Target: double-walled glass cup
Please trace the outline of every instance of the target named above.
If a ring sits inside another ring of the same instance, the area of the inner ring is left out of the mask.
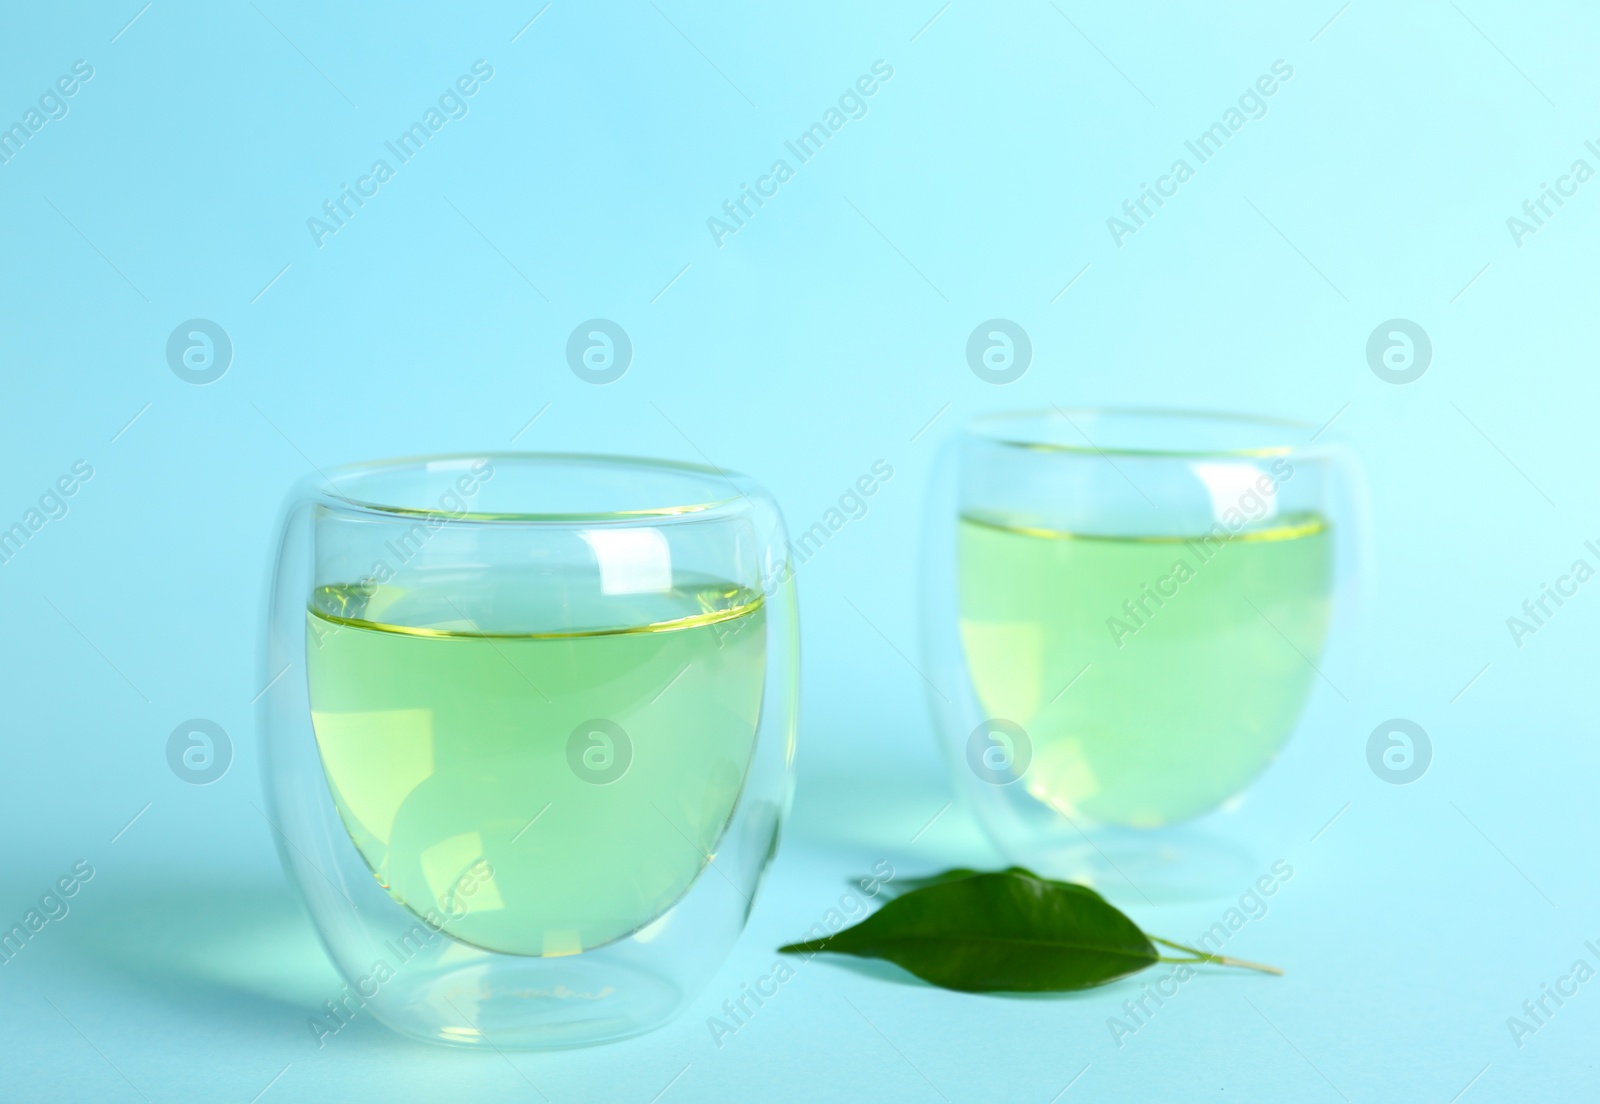
[[[1278,757],[1315,689],[1338,692],[1319,666],[1342,584],[1350,579],[1360,530],[1359,473],[1343,448],[1315,445],[1313,428],[1275,420],[1179,412],[1052,409],[979,418],[941,455],[928,517],[922,585],[923,643],[937,727],[958,781],[993,840],[1010,859],[1048,874],[1089,881],[1116,892],[1178,898],[1207,895],[1254,873],[1246,845],[1194,822],[1232,803]]]
[[[282,859],[346,984],[343,1016],[360,1007],[403,1034],[451,1043],[553,1048],[626,1037],[662,1023],[700,991],[741,932],[791,798],[799,645],[784,523],[774,502],[747,478],[705,467],[602,456],[486,453],[408,459],[345,467],[301,483],[287,499],[272,572],[260,713],[268,807]],[[332,1007],[327,1029],[338,1030],[342,1009]]]

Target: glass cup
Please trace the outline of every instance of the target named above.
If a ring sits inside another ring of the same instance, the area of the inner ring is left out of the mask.
[[[1338,596],[1347,593],[1362,523],[1359,471],[1343,448],[1314,444],[1312,427],[1253,417],[1139,410],[1051,410],[982,417],[946,446],[939,460],[928,518],[922,576],[923,644],[936,726],[958,782],[993,841],[1010,860],[1051,875],[1100,885],[1108,891],[1179,900],[1213,894],[1256,872],[1248,849],[1193,822],[1232,805],[1283,749],[1317,686],[1339,693],[1319,666]]]
[[[260,704],[268,811],[285,868],[304,896],[327,951],[348,983],[325,1010],[330,1033],[359,1008],[407,1036],[450,1043],[543,1048],[595,1043],[643,1032],[667,1020],[705,985],[741,932],[791,799],[799,641],[784,525],[776,504],[748,478],[705,467],[604,456],[500,453],[403,459],[340,468],[303,482],[288,495],[275,549]]]

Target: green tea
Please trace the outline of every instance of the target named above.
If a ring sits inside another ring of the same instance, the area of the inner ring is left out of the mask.
[[[677,902],[711,859],[743,788],[761,710],[765,663],[765,611],[760,593],[718,582],[654,593],[604,596],[596,579],[527,572],[457,576],[409,589],[395,585],[328,586],[316,590],[308,612],[308,676],[313,724],[324,770],[343,823],[377,879],[394,898],[421,916],[442,917],[446,934],[497,953],[556,956],[593,948],[645,927]]]
[[[958,542],[960,633],[973,687],[985,716],[1015,722],[1027,733],[1031,756],[1020,782],[1034,798],[1071,815],[1120,826],[1154,827],[1205,813],[1239,792],[1274,759],[1293,729],[1309,694],[1330,615],[1333,551],[1327,523],[1315,516],[1275,519],[1270,528],[1194,538],[1103,537],[1024,527],[1004,519],[967,516],[960,521]]]

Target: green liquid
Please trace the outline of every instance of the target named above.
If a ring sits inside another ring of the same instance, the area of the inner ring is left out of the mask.
[[[722,583],[648,594],[600,596],[596,581],[527,572],[458,577],[415,590],[384,586],[319,588],[308,612],[308,674],[313,723],[324,769],[342,821],[376,877],[394,898],[462,942],[498,952],[550,956],[574,953],[615,940],[651,923],[677,901],[709,862],[741,792],[756,737],[765,673],[765,612],[760,594]],[[631,750],[588,721],[599,718],[621,726]]]
[[[1311,689],[1330,615],[1333,553],[1329,528],[1320,517],[1279,518],[1274,527],[1223,539],[1085,537],[963,516],[958,536],[960,629],[970,676],[985,716],[1019,723],[1029,736],[1032,758],[1022,777],[1030,795],[1053,807],[1107,824],[1150,828],[1202,814],[1237,794],[1274,759],[1293,730]]]

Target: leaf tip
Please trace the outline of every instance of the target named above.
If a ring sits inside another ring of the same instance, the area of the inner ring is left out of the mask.
[[[813,954],[827,949],[826,944],[828,940],[819,940],[815,941],[804,941],[777,947],[777,953],[792,954]]]

